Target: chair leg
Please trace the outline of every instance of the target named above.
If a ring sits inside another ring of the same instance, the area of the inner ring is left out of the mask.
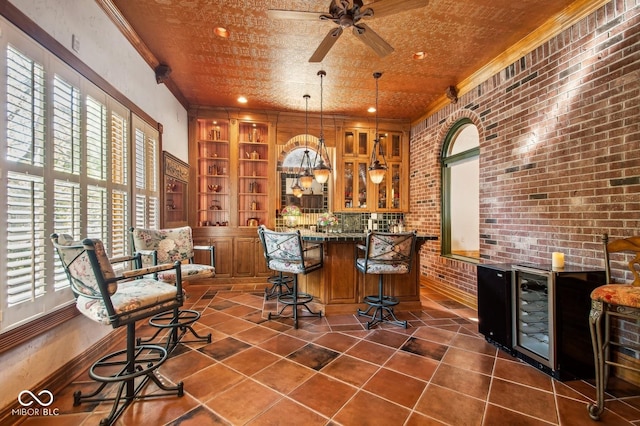
[[[600,417],[604,410],[604,397],[608,376],[607,372],[608,368],[607,363],[609,351],[609,342],[608,317],[605,321],[605,337],[604,342],[602,336],[602,327],[601,322],[603,314],[603,302],[592,301],[592,306],[589,317],[589,323],[591,335],[594,356],[595,374],[596,400],[594,404],[588,404],[587,408],[590,417],[594,420],[599,420]]]
[[[312,311],[307,304],[313,300],[313,296],[305,293],[298,293],[298,275],[293,275],[293,285],[291,293],[278,295],[278,301],[283,304],[283,306],[278,313],[274,314],[270,312],[268,315],[269,320],[280,317],[285,309],[290,306],[292,307],[292,317],[294,324],[294,328],[298,329],[298,306],[302,306],[304,308],[312,315],[320,317],[322,316],[322,312],[316,312]]]
[[[358,309],[357,312],[358,316],[364,316],[372,320],[366,323],[366,328],[369,329],[375,325],[380,323],[387,322],[400,326],[406,329],[408,325],[408,322],[399,320],[395,315],[392,307],[399,303],[395,297],[384,295],[383,286],[383,275],[380,273],[378,283],[378,296],[365,296],[365,302],[370,306],[365,310]],[[374,313],[370,313],[372,309]]]
[[[135,324],[130,322],[127,326],[127,348],[110,354],[103,357],[93,364],[89,371],[89,375],[92,379],[101,383],[97,390],[90,394],[84,395],[79,391],[74,392],[74,407],[84,402],[97,402],[114,401],[109,415],[100,421],[101,426],[112,425],[134,400],[161,397],[169,395],[184,396],[183,383],[179,382],[176,386],[165,386],[156,375],[156,371],[166,360],[168,356],[167,350],[161,346],[151,345],[135,345]],[[145,395],[139,395],[150,379],[164,392]],[[114,397],[98,397],[107,384],[119,384],[118,389]]]
[[[145,339],[137,338],[137,345],[153,342],[162,331],[169,330],[169,334],[166,338],[165,347],[170,354],[179,343],[211,343],[211,333],[204,336],[199,335],[192,327],[192,324],[196,322],[201,316],[200,312],[193,310],[182,310],[175,308],[173,312],[167,312],[156,315],[149,320],[149,324],[157,329],[155,333],[150,337]],[[184,340],[184,336],[189,331],[196,339]]]

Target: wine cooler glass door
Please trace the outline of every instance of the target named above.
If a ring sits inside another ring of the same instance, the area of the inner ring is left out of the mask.
[[[517,269],[514,278],[515,289],[514,294],[514,307],[515,313],[514,317],[515,345],[517,350],[552,368],[554,367],[553,316],[553,276],[545,271],[529,271],[524,269]]]

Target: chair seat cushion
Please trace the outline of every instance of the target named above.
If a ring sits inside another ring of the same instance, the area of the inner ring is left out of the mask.
[[[281,259],[272,259],[269,263],[268,267],[272,270],[291,273],[296,274],[302,273],[322,264],[317,259],[305,259],[304,265],[299,261],[293,261]]]
[[[405,274],[409,272],[409,267],[408,263],[404,262],[400,262],[386,261],[385,262],[368,260],[365,271],[365,258],[357,258],[356,265],[357,269],[365,273],[370,274]]]
[[[598,301],[613,305],[625,306],[629,307],[640,308],[640,287],[624,284],[608,284],[595,288],[591,293],[591,300]]]
[[[215,276],[215,268],[209,265],[195,264],[185,264],[187,263],[181,265],[181,274],[182,280],[195,279],[200,279],[209,278]],[[170,270],[164,271],[158,273],[158,279],[168,283],[175,283],[176,273],[175,268]]]
[[[138,311],[141,307],[149,306],[148,311],[161,311],[162,306],[171,306],[175,304],[176,300],[176,293],[177,289],[175,285],[164,283],[150,279],[145,278],[121,283],[118,286],[117,292],[110,297],[116,313],[121,316],[121,321],[125,321],[128,319],[127,312],[132,316],[139,316],[143,314],[144,310]],[[95,299],[80,295],[77,300],[76,305],[78,309],[82,314],[95,321],[105,325],[111,324],[103,299]]]

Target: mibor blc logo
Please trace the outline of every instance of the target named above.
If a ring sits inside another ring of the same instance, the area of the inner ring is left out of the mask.
[[[31,416],[54,416],[59,415],[59,408],[48,408],[54,401],[54,395],[48,390],[44,389],[35,394],[29,390],[24,390],[19,393],[17,399],[22,408],[12,409],[12,415]]]

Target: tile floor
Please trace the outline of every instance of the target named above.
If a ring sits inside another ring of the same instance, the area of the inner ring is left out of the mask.
[[[422,312],[403,312],[398,316],[411,322],[408,330],[388,325],[367,331],[355,315],[302,319],[298,330],[293,329],[291,319],[266,320],[266,311],[277,309],[273,302],[264,303],[260,285],[241,289],[221,286],[189,285],[187,305],[202,311],[203,315],[196,328],[201,333],[212,333],[213,341],[209,344],[179,345],[159,371],[168,382],[184,381],[185,396],[136,401],[118,420],[118,425],[391,425],[599,425],[640,424],[640,395],[637,390],[621,381],[614,383],[615,391],[600,422],[592,422],[587,413],[586,404],[596,396],[593,386],[585,381],[559,382],[488,344],[478,332],[474,311],[439,294],[422,289]],[[29,417],[24,425],[97,425],[110,408],[107,404],[72,406],[73,392],[78,389],[91,389],[85,373],[58,396],[60,415],[53,417]],[[143,328],[138,335],[149,331]]]

